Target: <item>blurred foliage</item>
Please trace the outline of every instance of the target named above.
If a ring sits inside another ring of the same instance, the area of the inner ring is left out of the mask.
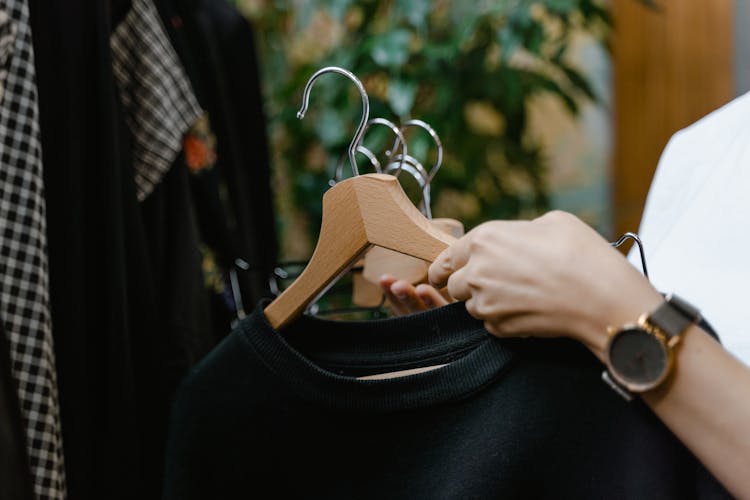
[[[568,52],[573,35],[584,33],[605,45],[611,25],[606,0],[433,0],[316,0],[234,0],[257,28],[276,181],[282,237],[300,238],[300,231],[307,231],[313,242],[319,225],[321,197],[361,118],[361,101],[353,83],[336,74],[322,76],[311,92],[310,109],[304,120],[295,118],[307,78],[323,66],[334,65],[349,69],[361,79],[368,91],[371,108],[370,117],[384,117],[397,123],[416,117],[432,125],[444,142],[444,163],[432,185],[433,212],[436,217],[452,217],[462,220],[468,228],[490,218],[531,217],[549,208],[545,152],[528,130],[528,107],[532,99],[541,94],[553,94],[574,115],[583,101],[597,99],[586,76],[571,61]],[[431,166],[435,152],[428,134],[413,133],[409,140],[410,153]],[[369,131],[365,142],[385,142],[387,129],[377,126]]]

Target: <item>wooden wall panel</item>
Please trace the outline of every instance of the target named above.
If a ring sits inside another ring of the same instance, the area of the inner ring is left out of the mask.
[[[733,0],[655,0],[661,7],[656,11],[650,10],[635,0],[613,0],[615,31],[613,39],[614,97],[614,167],[613,178],[614,226],[617,235],[627,231],[637,231],[647,192],[660,155],[672,134],[729,101],[734,96],[733,59]]]

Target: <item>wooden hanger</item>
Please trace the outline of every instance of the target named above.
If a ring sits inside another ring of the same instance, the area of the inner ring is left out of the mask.
[[[338,183],[325,192],[323,199],[323,211],[320,235],[311,259],[302,273],[287,289],[263,310],[273,329],[281,329],[295,319],[373,244],[428,261],[432,261],[456,239],[433,227],[428,220],[412,203],[394,176],[382,174],[358,175],[354,154],[363,134],[369,111],[367,95],[360,81],[349,71],[336,67],[326,67],[316,72],[308,81],[303,94],[303,104],[297,116],[304,117],[312,84],[322,74],[332,72],[343,74],[355,82],[362,96],[363,106],[363,117],[348,150],[351,165],[354,176]]]
[[[320,235],[311,259],[302,273],[285,291],[265,308],[264,312],[270,324],[276,329],[281,329],[301,314],[307,306],[314,300],[366,250],[372,245],[379,246],[431,262],[448,246],[455,241],[453,237],[433,227],[406,195],[395,177],[384,174],[366,174],[350,178],[329,189],[323,196],[323,215]]]
[[[434,227],[457,238],[463,237],[464,227],[460,220],[444,218],[433,219],[431,208],[431,183],[441,166],[443,157],[443,145],[437,133],[427,122],[412,118],[403,124],[392,148],[387,154],[391,161],[382,169],[382,173],[397,175],[406,173],[413,177],[419,186],[422,194],[421,200],[417,206]],[[361,275],[364,280],[353,283],[366,291],[372,290],[378,292],[380,299],[383,291],[378,284],[382,275],[387,273],[399,279],[404,280],[414,285],[427,282],[428,263],[422,260],[375,246],[366,253]],[[436,151],[436,160],[429,173],[418,159],[407,153],[404,133],[408,127],[417,127],[426,131],[435,143]],[[403,140],[402,154],[394,155]],[[371,299],[364,293],[360,293],[360,298],[355,295],[354,299],[362,298]],[[354,292],[363,292],[355,288]]]

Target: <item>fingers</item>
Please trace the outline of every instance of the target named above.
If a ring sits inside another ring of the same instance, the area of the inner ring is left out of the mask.
[[[409,312],[406,308],[405,304],[402,304],[400,299],[392,292],[391,287],[398,279],[390,275],[385,275],[380,278],[379,283],[394,314],[399,315],[399,316],[409,314]]]
[[[417,293],[416,288],[411,284],[404,280],[399,280],[392,276],[388,275],[384,275],[379,281],[380,285],[389,301],[395,314],[400,315],[405,315],[426,310],[431,307],[427,305]]]
[[[437,288],[441,288],[445,286],[450,276],[456,271],[464,266],[469,258],[469,251],[471,236],[471,232],[459,239],[440,254],[431,265],[428,270],[428,279],[431,284]]]
[[[431,286],[426,284],[420,284],[415,287],[406,281],[398,279],[390,275],[385,275],[380,278],[379,283],[390,303],[392,310],[398,315],[404,315],[422,311],[433,308],[441,307],[448,304],[450,300],[442,295],[440,291]]]
[[[400,301],[401,305],[407,309],[410,313],[428,310],[427,306],[417,294],[414,286],[408,282],[403,280],[399,280],[392,284],[390,289],[392,294]]]
[[[428,308],[434,308],[441,307],[449,303],[443,295],[435,288],[430,285],[425,284],[421,284],[416,286],[416,294]]]
[[[459,301],[465,301],[471,298],[472,294],[472,291],[468,282],[467,275],[467,271],[466,267],[462,267],[449,276],[447,282],[447,290],[450,296]]]

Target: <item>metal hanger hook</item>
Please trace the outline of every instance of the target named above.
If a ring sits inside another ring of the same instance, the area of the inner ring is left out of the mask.
[[[638,235],[632,232],[626,232],[616,241],[611,243],[612,246],[616,248],[622,245],[626,240],[630,239],[634,240],[635,244],[637,245],[639,250],[642,269],[644,275],[648,280],[648,273],[643,245]]]
[[[348,149],[348,155],[354,177],[359,175],[355,156],[357,147],[361,142],[369,116],[369,98],[363,85],[359,79],[351,72],[343,68],[334,66],[328,66],[317,71],[309,78],[303,92],[302,105],[297,113],[297,119],[303,119],[308,108],[309,98],[312,87],[317,78],[326,73],[334,72],[345,76],[355,83],[362,99],[362,117],[351,142]]]
[[[383,125],[389,128],[396,136],[396,144],[402,144],[402,158],[398,169],[394,176],[398,177],[408,152],[405,140],[401,129],[392,122],[383,118],[374,118],[367,121],[364,131],[362,135],[362,140],[371,126],[377,124]],[[375,154],[369,149],[360,143],[356,148],[356,152],[360,153],[367,157],[370,163],[374,168],[377,173],[384,173],[381,165]],[[343,156],[336,165],[334,176],[329,182],[329,186],[333,186],[341,180],[343,173]],[[395,151],[395,145],[394,150],[386,151],[386,156],[391,156]]]
[[[396,136],[396,141],[392,150],[386,151],[386,156],[391,157],[400,143],[402,155],[398,170],[393,174],[396,178],[399,175],[405,159],[408,154],[406,141],[401,129],[389,120],[378,117],[379,118],[374,118],[368,121],[365,127],[365,133],[369,128],[371,126],[377,124],[387,126]],[[363,139],[364,137],[364,131],[363,133]]]
[[[364,146],[359,145],[356,151],[364,155],[369,161],[377,173],[382,173],[382,168],[380,163],[375,154]],[[343,175],[344,156],[341,156],[336,166],[333,178],[329,180],[329,186],[332,187],[340,181]]]
[[[419,119],[412,119],[405,122],[404,123],[401,128],[402,132],[406,128],[412,126],[417,126],[427,131],[435,143],[437,148],[437,156],[436,161],[430,171],[426,181],[429,185],[434,178],[442,163],[443,159],[443,145],[436,131],[427,123]],[[397,148],[399,140],[398,136],[393,147],[393,152]]]
[[[396,170],[403,170],[412,175],[417,181],[421,189],[422,197],[420,210],[427,219],[432,219],[431,206],[430,184],[427,180],[429,174],[426,170],[416,158],[409,156],[396,155],[395,160],[385,167],[384,173],[390,173]],[[397,161],[400,162],[397,167]]]

